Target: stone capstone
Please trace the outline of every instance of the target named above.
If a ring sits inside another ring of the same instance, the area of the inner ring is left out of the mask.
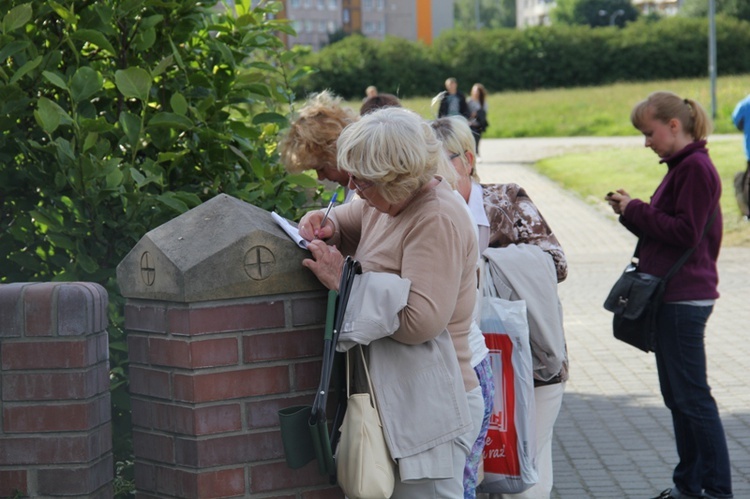
[[[124,297],[189,303],[193,302],[322,290],[322,286],[312,273],[301,265],[302,260],[309,257],[309,252],[298,247],[277,225],[268,211],[227,195],[221,194],[145,234],[116,268],[118,284]]]

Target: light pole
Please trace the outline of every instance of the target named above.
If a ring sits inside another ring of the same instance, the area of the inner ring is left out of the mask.
[[[624,13],[625,13],[623,9],[617,9],[610,17],[610,26],[614,26],[615,25],[615,21],[618,16],[624,15]]]
[[[709,0],[709,71],[711,86],[711,99],[712,119],[716,119],[717,112],[716,91],[717,68],[716,39],[715,14],[715,0]]]
[[[625,14],[624,10],[622,9],[618,9],[611,14],[609,20],[609,24],[610,26],[614,26],[617,17]],[[603,17],[608,15],[607,11],[602,9],[598,11],[599,16]]]

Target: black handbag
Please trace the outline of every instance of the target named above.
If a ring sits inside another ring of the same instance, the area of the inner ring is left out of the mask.
[[[654,337],[656,328],[656,317],[667,280],[638,271],[636,265],[629,265],[613,287],[604,303],[604,309],[614,313],[613,322],[613,333],[616,338],[644,351],[649,352],[653,350]]]
[[[661,278],[656,276],[638,271],[638,257],[641,241],[639,238],[631,262],[617,281],[604,302],[604,308],[614,314],[613,321],[613,333],[615,338],[631,345],[645,352],[654,351],[658,312],[662,301],[667,282],[687,260],[695,250],[697,246],[688,249],[672,267],[665,277]],[[704,228],[699,244],[711,226],[718,211],[718,207]]]

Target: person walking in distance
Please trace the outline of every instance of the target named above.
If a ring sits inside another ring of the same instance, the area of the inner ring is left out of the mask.
[[[482,135],[486,130],[489,125],[487,118],[487,114],[488,108],[486,100],[487,93],[485,87],[480,83],[475,83],[472,87],[469,99],[467,103],[471,114],[469,123],[472,134],[475,140],[475,152],[477,156],[477,161],[480,162],[479,151],[479,143]]]
[[[437,97],[439,101],[438,117],[460,115],[468,120],[470,117],[470,111],[464,95],[458,89],[458,83],[455,77],[451,77],[445,80],[445,91],[440,93]]]

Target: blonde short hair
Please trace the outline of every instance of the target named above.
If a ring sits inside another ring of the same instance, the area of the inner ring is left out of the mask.
[[[406,200],[424,186],[437,174],[439,167],[453,176],[447,181],[452,182],[456,174],[450,166],[442,145],[427,122],[414,112],[403,108],[387,107],[367,114],[358,121],[346,127],[338,139],[338,168],[360,179],[374,183],[383,199],[392,204],[397,204]]]
[[[435,131],[437,137],[443,144],[445,150],[450,153],[458,153],[463,162],[471,167],[471,178],[477,182],[480,182],[476,166],[476,155],[472,155],[471,160],[465,155],[466,151],[474,151],[476,147],[476,143],[470,127],[467,120],[463,116],[457,115],[447,117],[439,118],[431,122],[431,126]]]
[[[708,137],[712,127],[710,120],[705,111],[699,103],[691,99],[684,99],[671,92],[665,91],[658,91],[651,94],[644,100],[635,105],[631,112],[631,122],[635,128],[640,130],[649,116],[666,124],[672,119],[678,119],[681,123],[684,131],[695,140],[702,140]]]
[[[280,158],[287,171],[291,173],[297,173],[311,169],[316,169],[328,165],[336,167],[336,142],[341,132],[346,126],[355,121],[358,117],[354,110],[342,105],[341,98],[327,90],[322,92],[311,95],[300,110],[298,115],[279,143]]]

